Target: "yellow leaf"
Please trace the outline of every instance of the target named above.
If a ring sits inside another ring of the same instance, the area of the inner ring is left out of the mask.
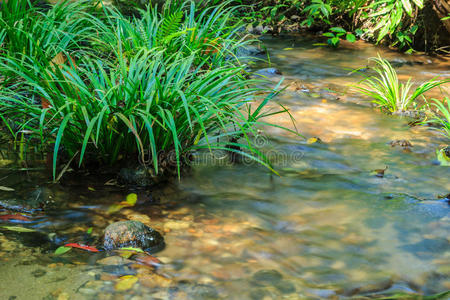
[[[283,55],[277,55],[278,58],[282,58],[283,59],[288,57],[284,55]]]
[[[108,208],[108,209],[107,213],[112,214],[110,213],[114,213],[119,211],[124,207],[129,205],[125,205],[125,206],[121,204],[114,204],[112,205]]]
[[[131,275],[127,275],[119,278],[119,282],[116,283],[115,287],[116,291],[126,291],[130,289],[137,283],[138,279],[136,276]]]
[[[91,187],[88,187],[88,190],[91,191],[96,191],[95,188]]]
[[[61,67],[65,62],[66,60],[62,52],[60,52],[51,60],[50,65],[52,66],[56,65]]]
[[[285,48],[282,50],[286,51],[293,50],[293,48]]]
[[[132,193],[128,195],[127,194],[126,200],[126,204],[127,202],[130,206],[134,206],[136,204],[137,200],[137,194],[133,193]]]
[[[307,144],[313,144],[317,142],[318,140],[318,138],[312,137],[314,138],[310,138],[307,140]]]
[[[322,103],[327,103],[327,100],[326,99],[322,99]]]

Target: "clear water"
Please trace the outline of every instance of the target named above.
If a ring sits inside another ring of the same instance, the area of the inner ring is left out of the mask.
[[[378,54],[399,62],[414,61],[397,68],[401,76],[415,75],[417,81],[450,75],[449,60],[419,56],[405,56],[366,44],[345,45],[340,49],[316,48],[310,38],[289,36],[275,39],[267,37],[263,40],[271,55],[272,65],[281,69],[290,87],[276,100],[289,108],[299,131],[308,138],[319,137],[323,143],[308,143],[303,139],[276,129],[266,128],[258,139],[261,149],[272,157],[279,177],[252,163],[213,165],[199,162],[181,181],[138,192],[139,203],[134,207],[122,209],[119,213],[107,213],[110,205],[122,201],[132,190],[104,185],[110,178],[84,179],[67,177],[61,185],[50,185],[41,171],[12,171],[6,156],[0,165],[0,185],[15,188],[13,192],[1,192],[0,199],[24,199],[39,185],[53,209],[30,212],[32,221],[21,224],[1,223],[37,229],[35,233],[17,233],[0,228],[0,299],[336,299],[374,297],[399,293],[430,295],[450,290],[449,204],[440,197],[450,193],[449,168],[435,165],[435,149],[448,143],[439,133],[425,127],[408,127],[406,119],[384,115],[368,105],[366,100],[347,89],[349,85],[361,79],[358,74],[348,75],[351,69],[366,66],[367,58]],[[95,254],[75,250],[58,257],[52,254],[59,243],[88,241],[92,245],[100,244],[103,230],[109,223],[126,219],[139,220],[163,233],[167,244],[166,249],[155,254],[164,264],[156,270],[130,262],[122,263],[104,262],[105,253]],[[119,291],[116,285],[122,275],[136,275],[140,280],[128,291]],[[389,145],[390,140],[409,140],[413,146],[408,150]],[[287,115],[278,115],[268,120],[280,125],[292,126]],[[379,178],[370,171],[387,167],[385,177]],[[88,227],[93,227],[92,238],[86,237]],[[442,97],[438,91],[429,96]]]

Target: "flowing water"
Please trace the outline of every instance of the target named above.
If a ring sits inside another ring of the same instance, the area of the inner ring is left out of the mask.
[[[214,165],[199,157],[190,174],[178,181],[143,192],[103,184],[112,178],[81,179],[69,174],[60,186],[46,183],[48,177],[38,170],[23,171],[7,157],[0,161],[0,186],[13,188],[15,191],[0,191],[0,200],[11,205],[22,199],[45,202],[46,210],[30,208],[27,221],[3,220],[1,226],[22,226],[35,232],[17,232],[0,226],[0,299],[318,299],[373,298],[385,295],[432,295],[450,290],[449,203],[445,197],[450,191],[449,168],[436,165],[435,150],[449,142],[429,127],[409,127],[407,119],[383,114],[368,105],[367,99],[353,93],[348,87],[363,77],[350,71],[367,65],[367,58],[379,54],[395,63],[401,78],[413,75],[418,82],[438,76],[450,77],[450,61],[440,57],[407,56],[362,43],[344,46],[338,50],[316,47],[312,39],[299,36],[275,38],[265,37],[264,42],[271,55],[272,66],[282,70],[288,89],[275,100],[289,108],[297,128],[307,138],[315,137],[321,140],[307,140],[275,128],[266,128],[256,140],[261,150],[271,157],[280,177],[250,162],[232,165],[216,157]],[[57,246],[71,241],[100,245],[104,228],[111,222],[128,219],[139,220],[163,233],[167,247],[154,255],[163,262],[156,270],[103,252],[95,253],[73,250],[61,256],[52,254]],[[111,205],[119,203],[131,192],[139,194],[136,206],[111,212]],[[288,115],[275,115],[268,121],[294,128]],[[138,279],[137,283],[124,287],[118,284],[127,274]],[[413,147],[391,146],[390,141],[407,140]],[[387,168],[384,177],[377,176],[372,170]],[[430,96],[442,97],[439,90]],[[12,213],[4,208],[3,214]]]

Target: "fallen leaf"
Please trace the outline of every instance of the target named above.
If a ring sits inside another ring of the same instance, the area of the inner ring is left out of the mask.
[[[116,284],[115,287],[116,291],[126,291],[130,289],[137,283],[138,279],[136,276],[131,275],[127,275],[119,278],[119,280]]]
[[[126,201],[130,206],[134,206],[137,202],[137,194],[133,193],[132,193],[128,195],[127,194]]]
[[[282,50],[287,51],[289,51],[295,49],[293,48],[285,48]]]
[[[124,248],[120,248],[119,250],[123,250],[134,251],[140,253],[144,253],[144,252],[141,248],[127,247],[122,247]]]
[[[383,178],[385,174],[385,172],[388,168],[388,166],[387,166],[383,169],[376,169],[371,172],[371,174],[377,176],[375,177]]]
[[[88,187],[88,190],[91,191],[96,191],[96,189],[92,187]]]
[[[133,259],[135,260],[141,264],[149,266],[154,267],[160,266],[162,263],[159,259],[151,255],[147,254],[139,254]]]
[[[92,227],[88,228],[88,229],[86,233],[89,235],[91,235],[93,230],[93,227]]]
[[[29,218],[23,215],[18,214],[14,214],[12,215],[0,215],[0,220],[13,220],[28,221],[32,221]]]
[[[73,248],[71,247],[61,246],[57,248],[54,253],[56,255],[61,255],[71,250]]]
[[[316,137],[311,137],[313,138],[309,138],[307,141],[307,144],[311,144],[323,142],[322,141],[320,138]]]
[[[92,246],[84,245],[76,243],[67,243],[69,244],[65,244],[64,247],[69,247],[76,248],[84,250],[91,252],[98,252],[100,251],[96,248]]]
[[[28,228],[17,226],[1,226],[1,227],[11,231],[20,232],[36,232],[36,230]]]
[[[15,191],[15,189],[8,187],[4,186],[0,186],[0,191]]]
[[[128,203],[127,205],[123,205],[122,203],[120,204],[114,204],[110,206],[109,207],[107,211],[108,214],[111,214],[119,211],[123,208],[128,206]]]

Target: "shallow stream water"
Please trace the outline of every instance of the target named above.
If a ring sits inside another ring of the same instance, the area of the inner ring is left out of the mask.
[[[271,158],[280,177],[253,163],[212,165],[199,160],[191,172],[180,181],[146,191],[135,191],[103,184],[112,178],[98,178],[94,181],[67,179],[60,186],[46,183],[48,177],[39,170],[22,171],[7,154],[0,161],[0,186],[9,187],[15,191],[0,191],[0,201],[45,199],[46,210],[29,209],[29,221],[0,220],[0,226],[22,226],[36,231],[32,232],[16,232],[0,227],[0,299],[320,299],[373,298],[395,294],[432,295],[450,290],[449,200],[444,198],[450,191],[450,168],[436,165],[435,150],[449,142],[436,131],[424,126],[409,127],[407,119],[384,114],[369,105],[366,99],[352,92],[348,86],[363,78],[350,70],[367,66],[367,58],[379,54],[395,63],[402,80],[412,75],[417,82],[438,76],[450,78],[450,60],[441,57],[407,56],[363,43],[345,45],[337,50],[315,46],[311,37],[287,36],[279,38],[262,38],[271,56],[271,66],[280,69],[288,87],[276,100],[289,108],[297,128],[307,139],[298,137],[275,128],[266,128],[257,139],[259,148]],[[60,256],[52,254],[57,246],[69,242],[100,243],[104,228],[111,222],[126,219],[139,220],[163,233],[167,247],[154,255],[163,263],[156,270],[103,252],[93,253],[75,250]],[[110,212],[111,204],[122,202],[131,191],[138,194],[137,206]],[[139,281],[124,291],[117,284],[126,275],[136,276]],[[291,119],[285,114],[272,117],[269,121],[292,128]],[[408,140],[412,147],[392,146],[390,141]],[[387,168],[384,177],[378,177],[372,170]],[[440,90],[429,96],[443,98]],[[321,139],[314,143],[305,140],[312,137]],[[5,209],[0,209],[1,214],[12,213]],[[92,235],[85,233],[92,226]],[[448,85],[443,91],[450,92]]]

